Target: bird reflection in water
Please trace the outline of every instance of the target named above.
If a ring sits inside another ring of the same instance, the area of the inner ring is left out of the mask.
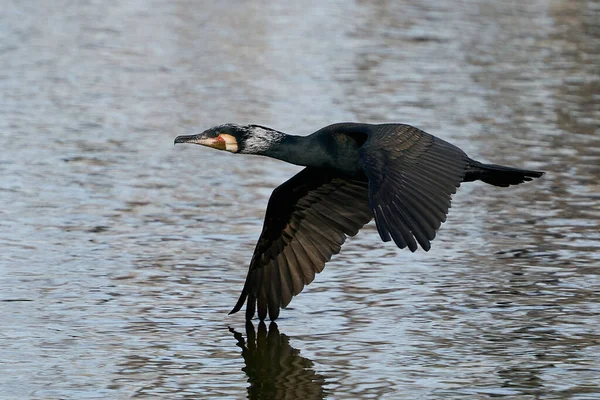
[[[285,334],[281,334],[275,321],[270,323],[268,331],[264,322],[259,322],[257,334],[251,321],[246,321],[246,339],[232,328],[228,328],[237,341],[237,346],[241,348],[245,366],[242,370],[247,374],[249,383],[248,392],[248,399],[322,399],[326,397],[326,393],[324,389],[325,379],[314,371],[312,361],[299,355],[300,351],[292,347],[289,343],[289,339]]]

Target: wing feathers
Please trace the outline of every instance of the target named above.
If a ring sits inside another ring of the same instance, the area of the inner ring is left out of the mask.
[[[407,227],[410,226],[403,213],[399,213],[391,209],[394,203],[390,203],[384,208],[385,212],[385,218],[391,228],[390,232],[395,243],[401,248],[403,248],[402,244],[406,243],[411,251],[416,251],[417,245],[413,236]]]
[[[315,251],[313,243],[307,239],[300,230],[296,235],[295,239],[299,242],[308,257],[308,261],[312,264],[316,271],[320,273],[323,268],[320,264],[322,264],[319,254]]]
[[[277,258],[278,262],[279,279],[280,287],[280,298],[281,300],[278,305],[278,311],[280,307],[285,307],[290,302],[293,295],[293,282],[291,274],[284,254],[280,253]],[[271,320],[275,319],[270,315]]]
[[[316,271],[312,268],[312,263],[310,263],[309,258],[302,246],[298,241],[290,242],[290,253],[294,255],[303,275],[305,285],[309,284],[314,280]]]
[[[293,251],[289,251],[285,256],[287,261],[288,269],[292,283],[293,292],[293,296],[299,294],[303,289],[305,283],[302,270],[297,262]],[[288,301],[284,307],[290,302]]]
[[[352,236],[372,218],[372,212],[368,204],[368,181],[349,180],[332,171],[307,168],[274,190],[269,201],[265,218],[265,223],[251,262],[245,285],[239,300],[232,312],[237,312],[247,299],[246,319],[252,319],[257,308],[259,319],[264,320],[268,314],[271,320],[277,318],[280,308],[286,307],[294,296],[300,293],[304,287],[313,281],[316,273],[321,272],[333,255],[338,253],[347,236]]]
[[[264,295],[260,294],[257,299],[257,310],[258,316],[260,320],[264,320],[266,318],[267,314],[267,297]],[[250,318],[247,319],[249,319],[253,318],[253,314]]]
[[[408,212],[409,208],[396,196],[396,201],[391,201],[391,211],[397,213],[402,216],[407,225],[407,228],[411,230],[412,235],[416,238],[418,242],[425,251],[428,251],[430,247],[430,243],[422,225],[417,217],[419,214]],[[417,248],[415,244],[414,251],[411,247],[411,251],[415,252]]]
[[[444,221],[451,204],[451,197],[456,191],[463,179],[468,167],[468,157],[458,148],[411,126],[398,124],[373,125],[366,141],[359,150],[359,158],[364,171],[369,180],[369,188],[370,204],[373,209],[379,234],[384,242],[392,239],[401,248],[408,246],[411,251],[417,251],[417,242],[426,251],[430,249],[430,243],[435,237],[437,230]]]
[[[281,302],[282,292],[282,286],[280,278],[280,269],[277,263],[271,263],[266,269],[268,272],[269,279],[268,282],[262,282],[270,289],[265,293],[267,293],[268,311],[269,316],[272,320],[276,319],[279,313],[280,306]]]
[[[245,313],[246,320],[252,319],[253,318],[256,311],[256,304],[257,300],[255,295],[253,293],[249,293],[248,296],[248,300],[246,310],[246,315]],[[243,302],[242,300],[242,304],[243,306]]]
[[[381,239],[385,242],[392,240],[389,227],[384,215],[384,213],[381,205],[376,205],[373,210],[374,212],[374,217],[376,221],[376,226]],[[406,247],[406,242],[402,245],[395,241],[397,245],[401,248]]]

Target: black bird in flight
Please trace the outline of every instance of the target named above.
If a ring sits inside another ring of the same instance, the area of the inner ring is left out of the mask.
[[[374,217],[380,237],[385,242],[393,240],[399,248],[407,247],[414,252],[419,246],[427,251],[450,207],[452,196],[461,183],[480,180],[491,185],[505,187],[529,181],[545,173],[477,162],[470,158],[459,148],[410,125],[400,124],[337,123],[323,128],[306,137],[290,135],[264,126],[227,124],[214,127],[196,135],[178,136],[174,143],[194,143],[234,153],[262,155],[307,167],[274,190],[268,202],[263,229],[250,262],[249,270],[240,298],[230,314],[238,312],[247,300],[246,320],[252,319],[257,309],[259,320],[276,319],[283,308],[312,281],[334,254],[338,253],[347,237],[353,236]]]

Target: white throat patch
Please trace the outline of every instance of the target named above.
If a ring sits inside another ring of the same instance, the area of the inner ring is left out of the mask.
[[[244,153],[255,154],[259,154],[267,150],[283,139],[285,135],[284,133],[264,128],[259,126],[252,125],[247,127],[248,135],[243,148],[241,152]]]

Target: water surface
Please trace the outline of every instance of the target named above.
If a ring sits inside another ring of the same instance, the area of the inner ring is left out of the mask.
[[[600,3],[595,0],[536,0],[525,2],[478,0],[448,1],[215,2],[173,1],[3,1],[0,28],[0,398],[64,399],[69,398],[240,398],[256,396],[258,381],[272,397],[286,389],[291,398],[456,398],[581,399],[600,398],[600,184]],[[323,125],[342,121],[409,122],[456,144],[478,160],[547,171],[545,178],[509,190],[473,183],[461,188],[430,252],[411,253],[380,242],[373,224],[363,229],[285,311],[276,326],[245,326],[242,315],[226,316],[240,292],[271,190],[298,171],[297,167],[269,159],[233,155],[193,146],[172,146],[173,137],[225,122],[257,123],[295,134],[309,134]]]

